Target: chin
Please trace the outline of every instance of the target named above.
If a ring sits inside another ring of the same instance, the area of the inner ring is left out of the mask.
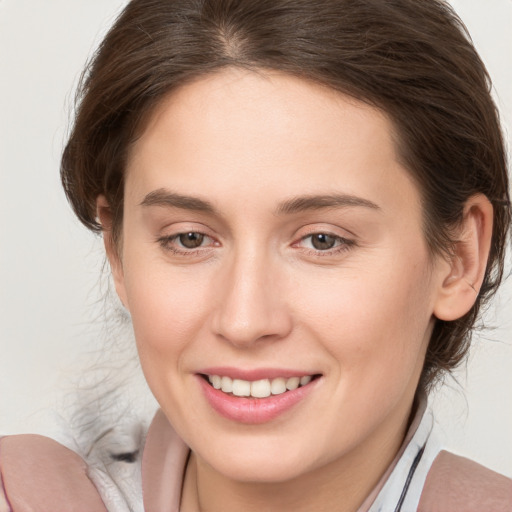
[[[260,460],[249,463],[246,461],[222,461],[214,469],[228,478],[235,481],[248,483],[277,484],[292,480],[307,472],[307,469],[294,463],[288,463],[282,460],[278,462],[271,455],[266,462]]]
[[[257,442],[243,443],[229,442],[230,450],[224,450],[220,453],[205,453],[204,460],[218,472],[227,478],[241,482],[264,483],[280,483],[294,479],[311,470],[316,457],[312,454],[307,454],[297,447],[307,445],[311,446],[311,441],[299,443],[295,442],[285,443],[259,441],[253,440]],[[202,459],[202,454],[196,452]]]

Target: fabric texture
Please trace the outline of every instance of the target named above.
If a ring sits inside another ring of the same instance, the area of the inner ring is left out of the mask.
[[[449,512],[453,511],[472,512],[512,512],[512,481],[504,476],[480,465],[475,462],[442,450],[435,460],[427,478],[417,512]],[[461,509],[461,500],[465,504]],[[441,501],[438,497],[443,496]]]
[[[427,407],[427,399],[424,395],[420,397],[415,414],[400,450],[374,490],[361,506],[357,512],[379,512],[384,511],[395,512],[416,511],[426,478],[432,464],[441,449],[441,445],[433,432],[433,417],[431,412]]]
[[[0,512],[105,512],[179,512],[182,482],[190,450],[176,433],[160,409],[152,421],[146,436],[137,434],[139,426],[117,427],[102,438],[88,454],[85,461],[71,450],[48,438],[34,435],[8,436],[0,440]],[[433,432],[433,420],[424,396],[419,402],[415,415],[399,452],[390,466],[357,512],[482,512],[512,512],[512,480],[485,468],[474,462],[443,451]]]
[[[0,502],[5,510],[15,512],[107,512],[104,504],[94,485],[87,475],[87,465],[78,455],[51,439],[36,435],[6,436],[0,440],[0,471],[3,490],[0,490]]]

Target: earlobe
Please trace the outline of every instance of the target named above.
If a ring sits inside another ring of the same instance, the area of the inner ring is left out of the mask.
[[[124,284],[124,276],[122,263],[120,254],[112,235],[112,212],[109,204],[104,195],[99,195],[96,200],[96,207],[97,217],[102,227],[103,240],[107,257],[109,261],[116,290],[119,297],[124,306],[128,309]]]
[[[447,265],[443,265],[444,270],[440,280],[441,282],[435,305],[434,314],[439,320],[452,321],[465,315],[472,307],[476,300],[484,278],[491,244],[493,220],[493,207],[486,196],[479,194],[472,197],[466,202],[462,224],[459,229],[458,241],[454,245],[452,256],[446,261]]]

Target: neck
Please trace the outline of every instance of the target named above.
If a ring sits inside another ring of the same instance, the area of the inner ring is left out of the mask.
[[[354,512],[358,509],[378,483],[397,454],[404,439],[409,421],[410,411],[406,411],[397,425],[396,421],[390,421],[389,428],[382,430],[382,434],[368,440],[359,447],[328,464],[314,469],[291,480],[276,482],[241,482],[225,477],[192,452],[187,469],[183,489],[181,511],[186,512],[238,512],[242,510],[246,512],[261,511],[276,512],[284,510],[294,510],[294,512],[319,511]]]

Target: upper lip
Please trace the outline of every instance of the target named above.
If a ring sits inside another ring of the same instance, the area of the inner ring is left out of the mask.
[[[197,373],[205,375],[211,375],[226,376],[235,379],[250,381],[255,381],[265,379],[272,379],[280,377],[286,378],[318,375],[318,372],[305,371],[301,370],[280,368],[263,368],[245,369],[233,367],[210,367],[201,370]]]

